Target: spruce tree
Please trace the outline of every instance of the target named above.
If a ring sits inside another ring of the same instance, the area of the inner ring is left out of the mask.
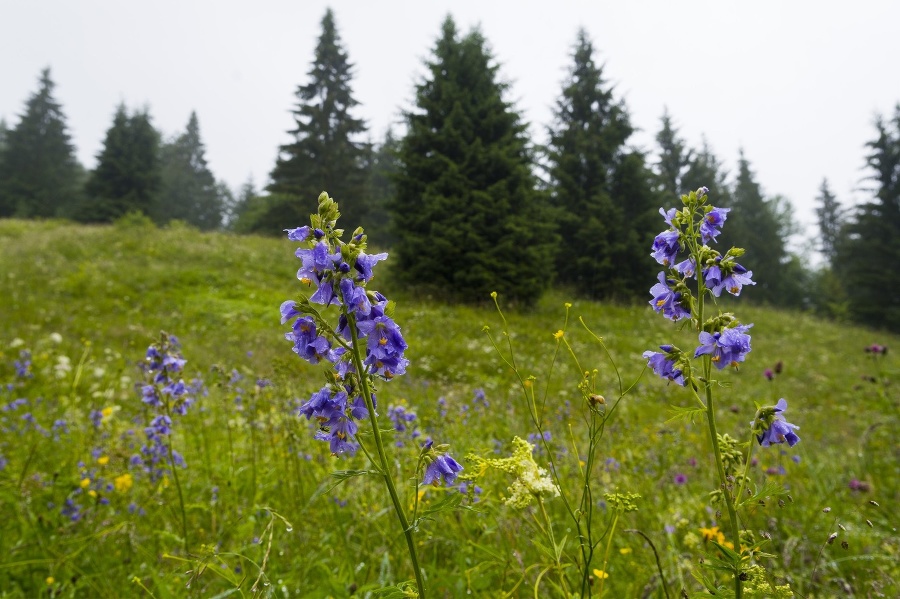
[[[617,298],[633,297],[644,298],[648,290],[648,281],[653,281],[659,269],[657,264],[648,258],[655,235],[664,227],[659,211],[666,199],[653,189],[654,173],[647,167],[645,155],[635,150],[622,154],[618,161],[613,176],[611,196],[616,199],[616,205],[621,209],[623,225],[617,237],[615,257],[616,270],[609,286],[610,291],[599,295]]]
[[[828,264],[832,264],[835,256],[842,225],[842,210],[840,204],[830,189],[827,179],[823,179],[816,201],[817,205],[815,209],[819,231],[818,248]]]
[[[727,174],[704,137],[701,149],[691,152],[691,159],[687,169],[681,177],[681,185],[686,192],[698,190],[701,186],[709,189],[709,195],[716,206],[730,206],[730,190],[727,180]]]
[[[693,190],[683,185],[683,178],[692,165],[693,153],[679,136],[666,108],[661,119],[662,127],[655,137],[659,147],[659,154],[656,166],[656,174],[658,181],[658,189],[661,195],[669,201],[680,199],[681,195]]]
[[[498,69],[487,47],[487,41],[477,29],[461,37],[452,18],[447,16],[428,63],[426,79],[416,87],[416,108],[405,115],[408,127],[399,152],[400,161],[393,212],[397,242],[395,246],[397,276],[406,282],[435,286],[443,296],[472,301],[487,301],[492,290],[525,303],[534,301],[552,277],[552,233],[537,194],[524,125],[517,111],[503,98],[507,86],[498,81]]]
[[[176,219],[184,221],[203,230],[213,230],[221,225],[224,206],[223,198],[205,159],[205,149],[201,138],[196,114],[192,111],[185,132],[171,142],[163,145],[161,149],[161,186],[159,195],[154,208],[153,218],[160,224]]]
[[[225,215],[226,227],[232,230],[237,230],[237,224],[244,216],[252,200],[258,195],[253,177],[250,175],[246,181],[241,186],[238,191],[236,196],[232,195],[232,201],[226,205]]]
[[[373,152],[370,167],[369,197],[368,214],[366,221],[365,228],[369,238],[369,242],[379,247],[390,247],[395,241],[393,234],[393,226],[389,207],[393,200],[396,190],[395,180],[399,167],[399,161],[398,154],[400,146],[400,140],[395,137],[391,128],[386,131],[384,139]]]
[[[88,222],[110,222],[130,212],[141,212],[148,216],[154,214],[160,186],[159,144],[160,140],[159,133],[152,127],[148,110],[139,111],[129,116],[123,104],[117,108],[112,125],[106,135],[103,147],[97,157],[98,163],[85,185],[86,201],[78,215],[79,219]]]
[[[367,130],[364,121],[352,116],[352,111],[358,104],[351,92],[352,66],[343,47],[335,25],[334,15],[329,8],[321,21],[322,31],[315,50],[315,56],[307,84],[299,87],[296,93],[297,105],[293,111],[296,127],[289,132],[294,139],[290,144],[282,146],[267,189],[271,193],[295,198],[307,213],[323,189],[339,203],[343,223],[354,226],[365,224],[368,174],[366,168],[369,146],[357,140]],[[274,233],[278,232],[293,223],[280,223]]]
[[[572,285],[581,293],[593,297],[628,296],[644,291],[645,284],[635,287],[626,282],[647,272],[641,267],[636,273],[621,273],[622,264],[629,261],[631,253],[648,254],[654,228],[646,217],[658,210],[658,202],[652,197],[649,176],[642,156],[628,151],[624,144],[633,131],[625,106],[613,98],[613,92],[603,79],[602,68],[594,62],[594,48],[585,31],[580,30],[573,54],[573,64],[556,107],[548,146],[549,186],[561,243],[556,258],[556,271],[559,282]],[[638,239],[645,239],[647,244],[637,248]]]
[[[7,145],[8,127],[4,118],[0,118],[0,155],[1,157]]]
[[[847,234],[838,245],[835,260],[835,270],[843,281],[849,303],[849,311],[852,318],[875,327],[883,327],[893,331],[900,331],[900,269],[896,268],[900,260],[900,173],[900,104],[889,121],[880,116],[875,123],[877,138],[868,143],[867,165],[872,172],[870,179],[874,184],[872,200],[861,205],[847,226]]]
[[[748,295],[756,300],[776,304],[783,303],[788,298],[780,296],[783,280],[782,264],[788,260],[785,231],[776,211],[774,202],[767,201],[747,159],[741,150],[738,165],[738,171],[733,190],[727,207],[731,208],[718,245],[726,249],[732,246],[743,247],[747,254],[738,260],[747,268],[752,270],[757,284]],[[718,202],[714,195],[713,201]]]
[[[69,136],[61,106],[53,96],[54,84],[50,77],[50,69],[44,69],[41,74],[38,91],[27,100],[24,112],[15,128],[5,133],[4,149],[0,153],[0,216],[16,216],[25,218],[67,216],[78,201],[81,170],[74,154],[74,149]]]

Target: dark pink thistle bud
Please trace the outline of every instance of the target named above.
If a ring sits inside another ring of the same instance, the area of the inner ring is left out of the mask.
[[[764,375],[767,380],[771,381],[774,379],[775,375],[772,369],[767,368],[764,372]]]
[[[870,491],[870,486],[867,482],[856,479],[852,479],[848,485],[851,490],[861,492],[866,492]]]

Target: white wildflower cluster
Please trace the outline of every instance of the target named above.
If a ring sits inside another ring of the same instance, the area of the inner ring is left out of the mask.
[[[546,497],[556,497],[560,495],[559,489],[554,483],[546,470],[538,466],[533,457],[534,445],[516,436],[513,440],[513,452],[510,457],[499,459],[486,459],[470,455],[470,460],[474,461],[476,466],[473,470],[479,475],[489,468],[495,468],[514,475],[516,478],[508,489],[510,496],[504,501],[505,505],[519,509],[527,507],[535,498]]]

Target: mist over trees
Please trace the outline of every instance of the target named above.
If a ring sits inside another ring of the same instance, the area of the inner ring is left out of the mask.
[[[900,254],[900,108],[876,120],[872,139],[860,157],[869,199],[858,206],[843,205],[824,178],[815,198],[816,229],[805,253],[796,242],[799,232],[788,197],[767,193],[744,152],[725,162],[704,139],[696,148],[684,139],[677,116],[664,109],[650,147],[635,147],[628,107],[607,79],[588,32],[578,31],[550,121],[532,127],[546,132],[544,146],[528,138],[528,126],[508,97],[510,90],[483,34],[477,29],[461,34],[451,16],[444,21],[401,125],[372,140],[366,122],[356,115],[361,105],[353,93],[353,67],[330,9],[324,14],[311,63],[291,109],[294,123],[266,181],[246,183],[234,191],[216,178],[207,161],[198,114],[191,112],[185,129],[170,136],[155,129],[149,108],[117,107],[91,172],[79,165],[49,67],[39,74],[37,85],[16,116],[0,115],[0,218],[67,218],[90,223],[107,223],[139,211],[161,226],[176,220],[200,229],[274,235],[305,222],[318,194],[325,189],[339,202],[344,227],[364,226],[374,248],[392,250],[397,278],[409,285],[450,291],[444,297],[483,302],[495,290],[528,305],[551,284],[574,296],[644,302],[656,268],[649,256],[652,238],[665,226],[657,208],[675,205],[682,194],[706,185],[716,206],[732,208],[718,246],[745,248],[740,262],[753,271],[757,285],[747,290],[747,300],[812,311],[827,316],[900,331],[900,275],[894,267]]]

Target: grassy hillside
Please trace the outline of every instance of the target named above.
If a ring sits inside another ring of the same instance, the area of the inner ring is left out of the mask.
[[[362,457],[333,459],[295,410],[323,381],[322,371],[299,360],[284,337],[277,306],[301,292],[293,242],[124,223],[111,227],[88,227],[59,222],[0,221],[0,383],[5,383],[0,411],[0,596],[213,596],[237,588],[240,595],[349,596],[412,577],[383,490],[372,477],[359,477],[314,497],[333,470],[366,468]],[[875,358],[862,350],[874,343],[900,348],[894,335],[736,303],[732,306],[743,322],[753,322],[753,350],[741,370],[722,377],[720,430],[744,441],[756,406],[786,397],[803,442],[789,451],[758,452],[753,476],[788,486],[792,500],[760,506],[746,527],[773,535],[771,569],[803,596],[898,596],[900,544],[896,528],[900,482],[895,354]],[[371,285],[398,303],[395,316],[409,345],[409,374],[379,388],[380,413],[396,405],[415,412],[418,432],[452,446],[454,456],[508,454],[512,437],[533,433],[515,378],[491,346],[484,325],[498,338],[503,324],[493,307],[454,306],[392,285],[389,259]],[[646,373],[622,404],[603,436],[598,482],[605,488],[643,495],[624,528],[644,531],[660,551],[661,566],[672,588],[698,589],[691,576],[700,531],[719,522],[704,496],[715,487],[703,421],[670,420],[669,405],[688,406],[693,401],[686,391]],[[631,307],[574,301],[567,334],[581,368],[564,352],[552,361],[568,298],[553,290],[533,310],[507,313],[519,369],[546,390],[552,445],[573,484],[580,462],[571,442],[581,440],[579,370],[597,370],[604,397],[615,397],[616,377],[602,349],[577,319],[604,339],[626,382],[640,377],[645,365],[640,353],[666,342],[693,348],[696,339],[655,315],[645,303]],[[434,596],[535,596],[551,596],[539,575],[547,558],[531,541],[539,527],[533,509],[516,510],[501,503],[511,481],[499,472],[482,482],[475,511],[441,514],[424,526],[421,551]],[[137,474],[125,490],[129,458],[140,446],[147,415],[135,385],[142,375],[136,365],[162,329],[180,338],[189,378],[203,378],[208,394],[173,424],[174,443],[188,464],[180,474],[189,530],[186,544],[173,480],[151,484]],[[653,555],[640,536],[619,532],[613,539],[605,584],[610,597],[663,596]],[[419,440],[405,431],[392,436],[400,482],[411,474],[403,466],[415,462]],[[545,505],[564,536],[563,508],[551,500]],[[426,504],[455,489],[429,488],[421,500]],[[762,373],[780,361],[784,370],[770,382]],[[18,377],[14,362],[31,358],[27,374]],[[78,519],[65,511],[68,500],[79,505]],[[825,544],[831,532],[841,532],[835,544]],[[92,424],[95,409],[104,419]]]

